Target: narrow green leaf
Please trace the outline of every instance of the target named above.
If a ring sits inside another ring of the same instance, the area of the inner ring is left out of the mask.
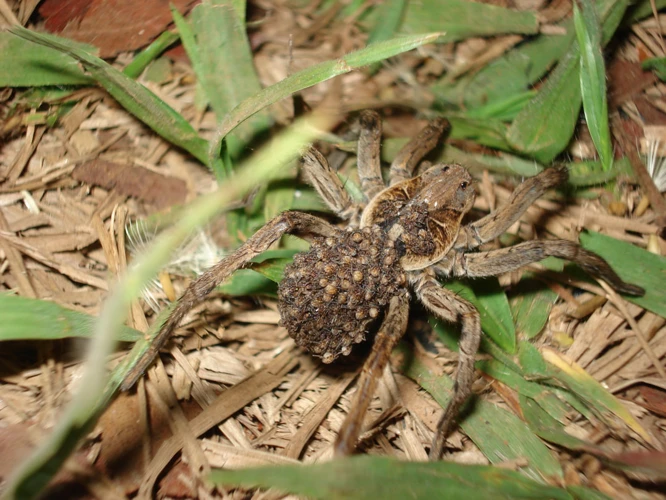
[[[158,58],[162,52],[179,39],[179,35],[171,31],[165,31],[158,36],[151,44],[134,57],[134,59],[123,70],[124,74],[131,78],[137,78],[149,64]]]
[[[443,43],[479,36],[490,36],[507,33],[536,34],[538,30],[538,21],[534,12],[513,10],[477,2],[471,2],[464,0],[447,0],[445,5],[438,0],[421,0],[417,2],[410,2],[402,26],[402,32],[407,33],[421,33],[433,31],[440,31],[444,32],[439,41]]]
[[[51,340],[71,337],[92,338],[96,318],[89,315],[68,309],[52,302],[2,293],[0,297],[0,316],[2,320],[0,324],[0,340]],[[140,332],[131,328],[123,326],[118,333],[117,341],[135,341],[144,335]]]
[[[520,469],[529,477],[541,481],[545,478],[560,478],[564,475],[556,458],[537,436],[532,433],[524,422],[513,414],[481,399],[477,398],[467,404],[460,413],[459,424],[464,433],[470,437],[492,464],[496,464],[520,458],[527,459],[529,465]],[[403,358],[406,364],[400,368],[403,373],[414,380],[434,397],[434,399],[444,408],[452,396],[453,382],[448,376],[432,372],[422,362],[405,352]]]
[[[395,36],[402,23],[404,14],[408,3],[406,0],[388,0],[376,7],[377,11],[376,15],[374,19],[374,24],[370,31],[368,39],[368,45],[379,42],[387,41]],[[373,63],[370,70],[372,74],[379,69],[381,63]]]
[[[240,124],[256,113],[270,105],[299,91],[340,75],[433,42],[437,40],[441,33],[433,33],[423,35],[398,37],[388,41],[377,43],[360,50],[351,53],[336,60],[327,61],[298,72],[279,82],[267,88],[236,106],[223,120],[216,131],[209,150],[211,165],[218,156],[223,139]]]
[[[97,322],[90,353],[87,359],[86,369],[77,393],[59,420],[52,434],[47,437],[21,467],[5,489],[5,493],[10,498],[34,498],[59,469],[78,443],[93,426],[98,414],[140,357],[149,347],[158,329],[151,330],[150,334],[136,342],[129,356],[109,379],[106,370],[106,359],[121,328],[131,301],[140,295],[145,285],[168,261],[172,251],[196,228],[201,227],[230,203],[240,197],[259,182],[268,181],[286,162],[294,160],[300,150],[316,138],[316,129],[329,127],[330,120],[320,115],[298,121],[272,143],[262,149],[246,161],[224,188],[199,198],[180,212],[175,225],[155,238],[149,251],[137,257],[105,302]]]
[[[511,312],[506,295],[495,278],[490,279],[476,280],[473,288],[461,281],[453,281],[445,283],[445,287],[471,302],[480,312],[482,329],[494,342],[507,352],[516,353],[516,335]]]
[[[254,65],[252,53],[244,24],[244,7],[241,13],[230,0],[213,0],[198,5],[192,10],[191,17],[197,55],[197,64],[194,69],[218,120],[222,120],[235,106],[261,91],[261,86]],[[255,135],[264,131],[271,125],[266,114],[258,114],[242,124],[231,134],[227,137],[227,147],[232,158],[238,157]]]
[[[567,433],[564,428],[563,424],[555,419],[550,415],[535,401],[526,395],[520,394],[519,399],[522,413],[531,430],[544,440],[558,445],[571,450],[576,450],[589,451],[597,448],[595,445],[586,442]]]
[[[664,58],[653,58],[647,59],[641,63],[641,68],[648,70],[653,70],[660,80],[666,81],[666,57]]]
[[[477,367],[485,373],[506,385],[521,395],[523,395],[539,401],[539,403],[552,418],[562,421],[564,420],[569,408],[556,397],[552,393],[549,388],[541,384],[529,381],[503,364],[495,360],[486,360],[477,363]]]
[[[546,325],[550,312],[558,296],[545,284],[541,281],[535,279],[533,273],[525,273],[518,285],[512,288],[509,302],[515,324],[516,331],[527,339],[531,339],[540,333]]]
[[[612,417],[613,415],[622,421],[643,439],[648,442],[653,441],[638,421],[634,418],[626,407],[596,380],[577,364],[566,359],[555,351],[544,348],[543,353],[545,359],[549,364],[549,369],[552,378],[560,382],[579,398],[594,412],[597,417],[611,426],[617,423]]]
[[[207,144],[183,117],[146,88],[113,67],[101,59],[93,56],[81,49],[79,45],[67,39],[50,35],[34,32],[18,26],[11,27],[9,31],[17,36],[35,43],[55,49],[79,61],[98,83],[104,87],[126,110],[142,121],[160,135],[173,144],[183,148],[205,164],[207,160],[206,152]]]
[[[666,270],[666,257],[656,255],[629,243],[618,240],[614,238],[590,231],[586,231],[580,234],[581,245],[586,249],[596,253],[605,259],[624,281],[643,287],[647,291],[643,297],[625,296],[624,299],[636,304],[661,316],[666,317]]]
[[[525,341],[519,341],[518,352],[520,365],[523,370],[525,375],[531,377],[542,378],[547,376],[547,366],[543,357],[537,348],[532,343]]]
[[[575,500],[612,500],[612,498],[608,496],[597,490],[594,490],[583,486],[571,485],[566,488],[568,492],[572,495]]]
[[[79,66],[76,59],[53,48],[36,45],[13,35],[7,31],[0,31],[0,87],[35,87],[57,85],[90,85],[94,82],[89,76],[85,75]],[[96,47],[79,43],[78,47],[91,53],[95,53]]]
[[[534,158],[544,164],[551,162],[568,144],[572,136],[578,117],[582,100],[580,84],[580,52],[577,43],[573,43],[537,95],[516,117],[507,134],[507,141],[517,150]],[[607,44],[620,23],[627,6],[627,0],[600,0],[599,11],[603,21],[602,43]]]
[[[295,494],[315,499],[338,499],[363,500],[374,498],[402,500],[406,498],[442,498],[443,493],[450,500],[473,498],[478,500],[491,499],[538,499],[542,498],[571,500],[571,496],[564,490],[538,483],[510,470],[486,466],[466,465],[444,462],[430,462],[423,463],[402,461],[383,457],[358,456],[307,466],[291,465],[231,471],[215,470],[210,477],[215,484],[232,486],[274,488],[283,492]]]
[[[606,95],[606,76],[602,48],[601,27],[591,0],[579,0],[583,10],[578,7],[578,3],[574,1],[574,24],[580,52],[580,82],[583,107],[588,128],[602,163],[604,170],[610,170],[613,160],[613,154],[610,133]]]

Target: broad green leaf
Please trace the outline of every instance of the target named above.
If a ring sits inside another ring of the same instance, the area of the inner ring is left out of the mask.
[[[624,405],[597,381],[586,372],[583,368],[554,351],[550,349],[543,349],[544,359],[550,364],[549,369],[552,378],[560,382],[579,398],[602,420],[612,425],[610,414],[614,415],[640,436],[647,442],[652,442],[651,438],[645,430]]]
[[[573,133],[577,120],[581,103],[579,76],[579,59],[577,50],[570,49],[541,88],[539,94],[518,114],[507,133],[507,140],[515,149],[534,158],[541,163],[549,163],[566,147]]]
[[[275,296],[277,288],[274,281],[268,278],[264,275],[252,269],[240,269],[233,274],[228,281],[221,285],[218,290],[223,293],[230,296],[265,295]]]
[[[549,415],[558,420],[563,421],[569,409],[566,405],[553,395],[548,387],[538,383],[529,381],[522,376],[496,360],[485,360],[477,363],[477,367],[485,373],[509,387],[520,394],[539,401],[539,403]]]
[[[83,313],[71,310],[54,303],[43,300],[22,297],[2,292],[0,296],[0,316],[2,320],[0,324],[0,340],[49,340],[73,337],[92,338],[96,318]],[[143,333],[128,327],[124,326],[118,332],[117,341],[135,341],[142,337]]]
[[[629,243],[618,240],[614,238],[590,231],[586,231],[580,234],[581,245],[586,249],[596,253],[605,259],[624,281],[643,287],[647,293],[642,297],[636,297],[627,295],[623,298],[663,317],[666,317],[666,270],[666,257],[656,255]]]
[[[570,21],[562,24],[563,28],[567,29],[567,34],[552,36],[541,35],[531,40],[527,40],[477,71],[464,75],[455,82],[451,83],[444,78],[430,87],[437,100],[438,107],[444,109],[459,109],[462,102],[465,109],[473,111],[482,106],[494,107],[496,103],[524,96],[530,89],[565,53],[573,38],[573,32]]]
[[[435,41],[440,37],[441,32],[421,35],[411,36],[401,36],[385,42],[380,42],[346,55],[336,60],[327,61],[298,72],[279,82],[267,88],[236,106],[223,120],[216,131],[209,150],[211,164],[215,161],[219,154],[223,139],[240,124],[261,110],[281,99],[288,97],[295,93],[332,78],[373,63],[377,62]]]
[[[511,313],[506,295],[495,278],[474,281],[474,288],[461,281],[446,282],[445,287],[471,302],[479,311],[481,318],[481,325],[484,332],[503,349],[510,353],[516,353],[516,335]]]
[[[409,3],[401,29],[405,33],[421,33],[433,31],[440,31],[444,32],[439,41],[443,43],[479,36],[489,36],[507,33],[536,34],[538,30],[538,21],[534,12],[512,10],[481,3],[462,0],[448,0],[443,4],[437,0],[423,0]]]
[[[568,164],[569,170],[569,174],[568,183],[573,186],[580,187],[599,185],[612,181],[618,175],[633,175],[633,171],[630,163],[627,157],[622,157],[614,161],[613,169],[609,171],[604,170],[599,161],[584,161]]]
[[[188,54],[196,51],[196,56],[193,60],[194,70],[219,121],[223,119],[234,107],[262,90],[254,65],[252,53],[244,24],[244,8],[240,11],[229,0],[214,0],[199,4],[192,11],[191,16],[195,47],[187,43]],[[266,130],[271,125],[268,117],[263,114],[257,114],[237,128],[234,132],[227,137],[227,144],[231,157],[235,158],[244,151],[246,146],[256,134]],[[177,11],[174,10],[174,19],[178,19]],[[181,30],[184,21],[180,21],[178,25]]]
[[[506,151],[510,151],[511,149],[505,138],[507,127],[501,120],[493,118],[473,118],[468,112],[467,116],[449,115],[446,116],[449,120],[452,126],[449,138],[454,139],[466,139],[496,149]]]
[[[582,11],[575,1],[573,5],[574,13],[574,24],[580,52],[580,82],[582,99],[587,125],[604,169],[610,170],[613,160],[613,155],[608,118],[608,112],[606,96],[606,75],[602,49],[601,27],[592,0],[580,0]]]
[[[518,285],[512,288],[509,302],[517,333],[524,336],[525,338],[530,339],[541,333],[547,322],[551,310],[558,296],[545,284],[541,281],[535,279],[533,273],[525,273]]]
[[[34,32],[18,26],[13,26],[9,31],[17,36],[35,43],[55,49],[79,61],[95,80],[107,90],[126,110],[142,121],[169,142],[186,150],[205,164],[207,160],[206,152],[207,144],[184,118],[149,90],[113,67],[101,59],[93,56],[81,49],[79,45],[64,38]]]
[[[476,398],[463,408],[458,419],[459,424],[464,433],[475,443],[492,464],[496,464],[520,458],[527,459],[528,465],[520,469],[529,477],[541,481],[545,478],[562,477],[563,472],[556,458],[537,436],[532,433],[524,422],[513,414],[489,402]],[[432,372],[422,362],[403,351],[404,362],[401,371],[414,380],[434,397],[441,406],[445,407],[452,396],[453,382],[448,376]]]
[[[84,74],[75,58],[54,48],[37,45],[14,35],[7,31],[0,31],[0,87],[33,87],[59,85],[90,85],[94,82],[90,77]],[[72,46],[76,45],[80,50],[94,53],[96,49],[92,46],[72,41]]]
[[[215,484],[231,486],[274,488],[282,492],[295,494],[312,499],[338,499],[361,500],[371,499],[402,500],[406,498],[423,499],[429,498],[466,499],[539,499],[543,498],[569,500],[573,499],[565,490],[535,482],[514,471],[488,466],[467,465],[445,462],[408,462],[383,457],[357,456],[309,466],[291,465],[231,471],[216,470],[212,472],[210,478]]]
[[[534,158],[538,161],[545,164],[550,162],[566,147],[570,140],[577,122],[581,103],[580,75],[579,70],[580,52],[577,43],[572,43],[554,71],[540,90],[538,95],[518,114],[507,134],[507,141],[517,150]],[[604,45],[609,41],[620,23],[628,3],[623,0],[602,0],[599,4],[599,12],[603,22],[602,41]]]

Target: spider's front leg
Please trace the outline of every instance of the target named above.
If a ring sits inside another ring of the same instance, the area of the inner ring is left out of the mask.
[[[247,264],[250,260],[266,250],[284,234],[297,234],[306,236],[336,237],[340,231],[322,219],[301,212],[287,211],[279,215],[270,221],[258,231],[233,253],[223,259],[217,264],[208,269],[198,278],[190,284],[178,301],[175,307],[146,352],[128,374],[121,386],[121,390],[127,390],[131,388],[151,364],[159,351],[180,323],[189,310],[204,299],[211,291],[227,279],[235,271]]]
[[[406,331],[409,311],[409,295],[394,296],[390,301],[388,310],[375,339],[372,350],[363,367],[361,375],[357,384],[357,390],[348,414],[337,436],[334,450],[336,456],[350,455],[354,450],[362,430],[362,423],[368,407],[374,395],[377,383],[388,362],[392,351]]]
[[[511,195],[507,203],[497,210],[478,220],[462,228],[453,248],[462,250],[475,248],[501,235],[518,220],[531,205],[549,189],[561,184],[567,180],[568,176],[566,167],[558,167],[544,170],[537,175],[528,179],[517,187]]]
[[[460,277],[481,277],[492,276],[516,270],[529,264],[540,261],[550,256],[562,258],[576,263],[586,272],[605,281],[619,292],[639,296],[644,294],[645,290],[641,287],[624,282],[603,258],[594,253],[584,249],[574,242],[563,240],[546,240],[542,241],[530,241],[506,248],[484,252],[464,254],[456,254],[455,262],[448,273]]]
[[[461,323],[461,333],[459,347],[459,356],[458,369],[455,381],[453,395],[438,423],[429,456],[430,460],[437,460],[441,457],[447,435],[459,410],[471,393],[472,385],[474,381],[474,360],[479,347],[481,336],[481,326],[479,313],[472,304],[445,289],[432,277],[423,272],[415,284],[415,292],[420,301],[433,313],[445,321]]]
[[[390,168],[390,185],[392,186],[398,183],[412,178],[416,167],[426,154],[427,155],[438,144],[442,136],[450,130],[451,126],[449,121],[444,118],[440,117],[433,120],[414,137],[400,149],[393,161]]]

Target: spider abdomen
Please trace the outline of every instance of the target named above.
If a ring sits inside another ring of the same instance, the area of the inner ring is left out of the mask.
[[[318,238],[313,242],[309,251],[297,255],[292,263],[285,268],[285,275],[278,288],[281,323],[298,345],[318,356],[326,363],[330,363],[340,355],[348,355],[353,344],[364,340],[370,326],[382,313],[392,297],[405,292],[406,278],[399,262],[401,254],[379,226],[373,226],[341,232],[339,238]]]

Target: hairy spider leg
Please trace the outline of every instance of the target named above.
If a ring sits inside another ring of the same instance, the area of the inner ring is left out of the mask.
[[[450,130],[451,126],[447,119],[440,117],[433,120],[399,150],[390,167],[390,186],[412,178],[416,167],[423,158],[426,155],[436,147],[442,136]]]
[[[371,400],[374,396],[377,383],[389,361],[391,353],[406,331],[409,312],[409,294],[392,297],[387,311],[379,330],[376,335],[372,350],[365,362],[357,385],[357,389],[348,414],[345,419],[336,439],[334,450],[336,456],[350,455],[354,450],[362,430],[362,424]]]
[[[634,295],[644,295],[645,290],[641,287],[624,282],[604,259],[596,254],[586,250],[573,241],[559,240],[528,241],[511,247],[484,252],[456,255],[456,260],[451,270],[452,275],[459,277],[465,276],[474,278],[492,276],[516,270],[532,263],[540,261],[550,256],[558,257],[574,262],[591,275],[602,279],[619,292]]]
[[[429,455],[430,460],[438,460],[442,454],[446,438],[457,415],[460,408],[469,397],[474,379],[474,363],[481,339],[481,330],[480,315],[473,305],[450,291],[441,287],[435,278],[425,273],[420,273],[414,287],[417,296],[427,309],[445,321],[461,324],[461,333],[459,345],[459,356],[458,367],[452,397],[438,423]]]
[[[315,189],[323,200],[333,211],[337,216],[344,220],[350,220],[360,212],[360,207],[354,203],[344,187],[336,172],[332,169],[324,156],[317,150],[313,148],[309,148],[304,154],[301,161],[306,175],[306,179]]]
[[[380,146],[382,133],[382,123],[379,115],[376,111],[367,110],[360,113],[360,132],[357,149],[357,168],[362,190],[368,201],[373,199],[377,194],[387,187],[382,179],[381,166]]]
[[[566,181],[568,177],[567,167],[558,167],[544,170],[537,175],[526,180],[516,188],[505,205],[484,217],[461,228],[459,235],[454,246],[455,250],[473,249],[501,235],[518,220],[532,204],[548,190]]]
[[[130,371],[121,386],[122,391],[130,389],[152,363],[161,348],[166,342],[191,308],[202,301],[216,287],[226,280],[233,272],[247,264],[250,260],[266,250],[284,234],[297,234],[304,237],[320,236],[325,237],[338,237],[340,231],[325,221],[312,215],[294,211],[286,211],[274,218],[259,230],[233,253],[222,260],[204,272],[201,276],[191,283],[179,299],[170,315],[154,339],[150,347]]]

